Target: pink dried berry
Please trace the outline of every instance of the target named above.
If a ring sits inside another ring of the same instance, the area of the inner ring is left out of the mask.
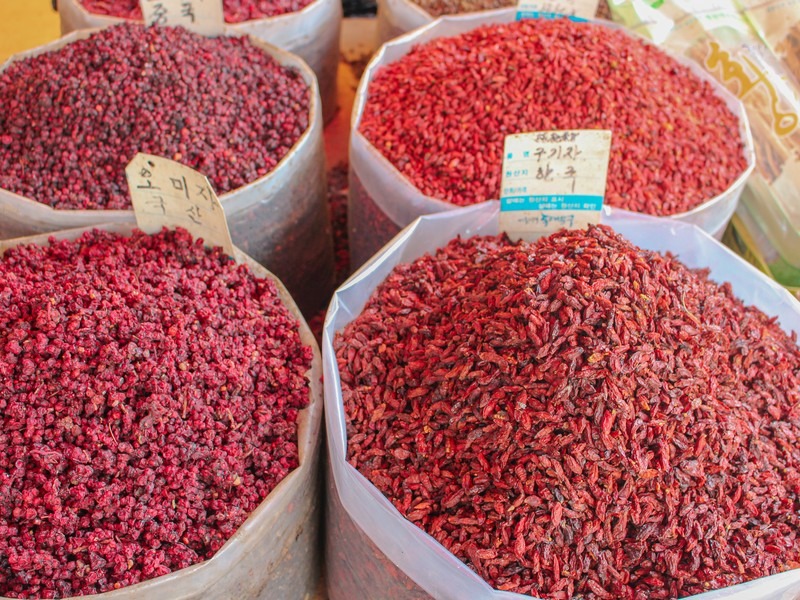
[[[298,464],[297,417],[309,401],[307,374],[313,352],[299,340],[298,321],[283,304],[272,281],[258,278],[216,250],[205,250],[183,230],[150,236],[137,232],[129,238],[101,231],[86,233],[75,242],[51,240],[51,246],[23,245],[6,252],[0,260],[0,557],[0,595],[21,598],[60,597],[99,593],[169,573],[212,557],[278,483]]]

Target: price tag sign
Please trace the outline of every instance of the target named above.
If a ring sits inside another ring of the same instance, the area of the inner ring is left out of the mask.
[[[145,23],[149,25],[168,26],[181,26],[198,34],[212,36],[223,34],[225,25],[222,0],[139,0]]]
[[[589,223],[599,223],[605,190],[611,140],[611,130],[572,130],[564,131],[534,132],[505,136],[501,192],[500,228],[513,238],[531,241],[564,228],[570,229],[585,228]]]
[[[551,18],[568,17],[576,21],[585,21],[595,17],[600,0],[518,0],[516,20],[531,18]]]
[[[146,233],[158,233],[165,227],[171,229],[181,227],[187,230],[196,238],[203,238],[207,246],[220,246],[229,256],[234,256],[233,245],[224,212],[220,202],[209,182],[205,176],[189,167],[168,159],[139,152],[126,167],[126,175],[138,227]]]

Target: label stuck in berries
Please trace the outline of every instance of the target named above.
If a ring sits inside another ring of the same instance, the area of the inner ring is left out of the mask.
[[[599,0],[518,0],[516,20],[531,18],[553,18],[568,17],[575,21],[585,21],[594,17],[598,8]]]
[[[196,238],[202,238],[207,246],[220,246],[229,256],[234,256],[233,245],[223,208],[216,194],[205,176],[189,167],[165,158],[139,152],[126,167],[126,175],[138,227],[146,233],[158,233],[165,227],[172,229],[179,227],[186,229]]]
[[[166,26],[181,26],[198,34],[212,36],[223,34],[225,25],[222,0],[139,0],[145,23],[149,25]]]
[[[566,131],[532,132],[505,136],[501,191],[500,228],[513,238],[531,241],[564,228],[569,229],[585,228],[591,223],[599,223],[605,192],[611,140],[611,130],[572,130]]]

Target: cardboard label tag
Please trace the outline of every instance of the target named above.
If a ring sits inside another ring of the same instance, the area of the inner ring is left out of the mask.
[[[595,17],[600,0],[519,0],[517,6],[516,20],[531,18],[551,18],[568,17],[576,21],[584,21]]]
[[[220,246],[229,256],[234,256],[234,249],[223,208],[208,180],[205,176],[189,167],[165,158],[139,152],[126,167],[126,175],[138,227],[146,233],[158,233],[165,227],[172,229],[179,227],[186,229],[196,238],[202,238],[207,246]]]
[[[146,25],[171,26],[181,26],[198,34],[212,36],[223,34],[225,25],[222,0],[139,0]]]
[[[569,229],[584,228],[589,224],[599,222],[605,191],[611,140],[611,130],[574,130],[564,131],[534,132],[505,136],[501,191],[500,229],[507,232],[514,239],[534,240],[563,228]]]

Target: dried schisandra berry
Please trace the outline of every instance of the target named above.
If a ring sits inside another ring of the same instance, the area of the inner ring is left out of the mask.
[[[218,250],[207,251],[183,230],[150,236],[135,232],[130,238],[102,231],[88,232],[75,242],[51,240],[50,247],[27,245],[8,250],[0,261],[0,558],[0,595],[19,598],[60,597],[98,593],[159,576],[212,557],[277,484],[298,465],[297,416],[310,400],[306,371],[310,368],[311,351],[299,338],[298,321],[283,304],[272,281],[255,277],[245,266],[238,266]]]
[[[224,16],[227,23],[235,23],[278,16],[284,14],[298,11],[311,4],[312,0],[223,0]],[[115,17],[140,20],[143,18],[139,0],[79,0],[80,4],[90,13]]]
[[[310,91],[299,72],[281,65],[246,38],[227,37],[207,38],[179,28],[161,28],[127,24],[108,28],[55,51],[12,63],[0,76],[0,187],[60,209],[125,209],[131,207],[123,168],[140,151],[171,158],[205,173],[219,193],[231,191],[270,173],[308,128]]]
[[[708,84],[654,46],[604,26],[567,20],[532,19],[513,23],[484,26],[455,37],[437,39],[414,48],[409,54],[379,70],[372,81],[359,130],[421,193],[461,206],[499,198],[504,137],[511,133],[572,129],[610,129],[613,133],[606,194],[607,204],[639,212],[664,216],[688,211],[728,189],[746,168],[738,120]]]
[[[800,563],[800,353],[795,335],[788,335],[770,317],[734,298],[730,286],[710,282],[706,272],[689,270],[674,257],[639,249],[603,225],[588,230],[561,232],[532,244],[511,242],[505,237],[458,239],[433,254],[396,268],[373,294],[362,313],[337,336],[335,344],[342,383],[348,435],[348,459],[412,522],[429,533],[495,588],[551,599],[584,598],[666,599],[690,595],[776,573]]]

